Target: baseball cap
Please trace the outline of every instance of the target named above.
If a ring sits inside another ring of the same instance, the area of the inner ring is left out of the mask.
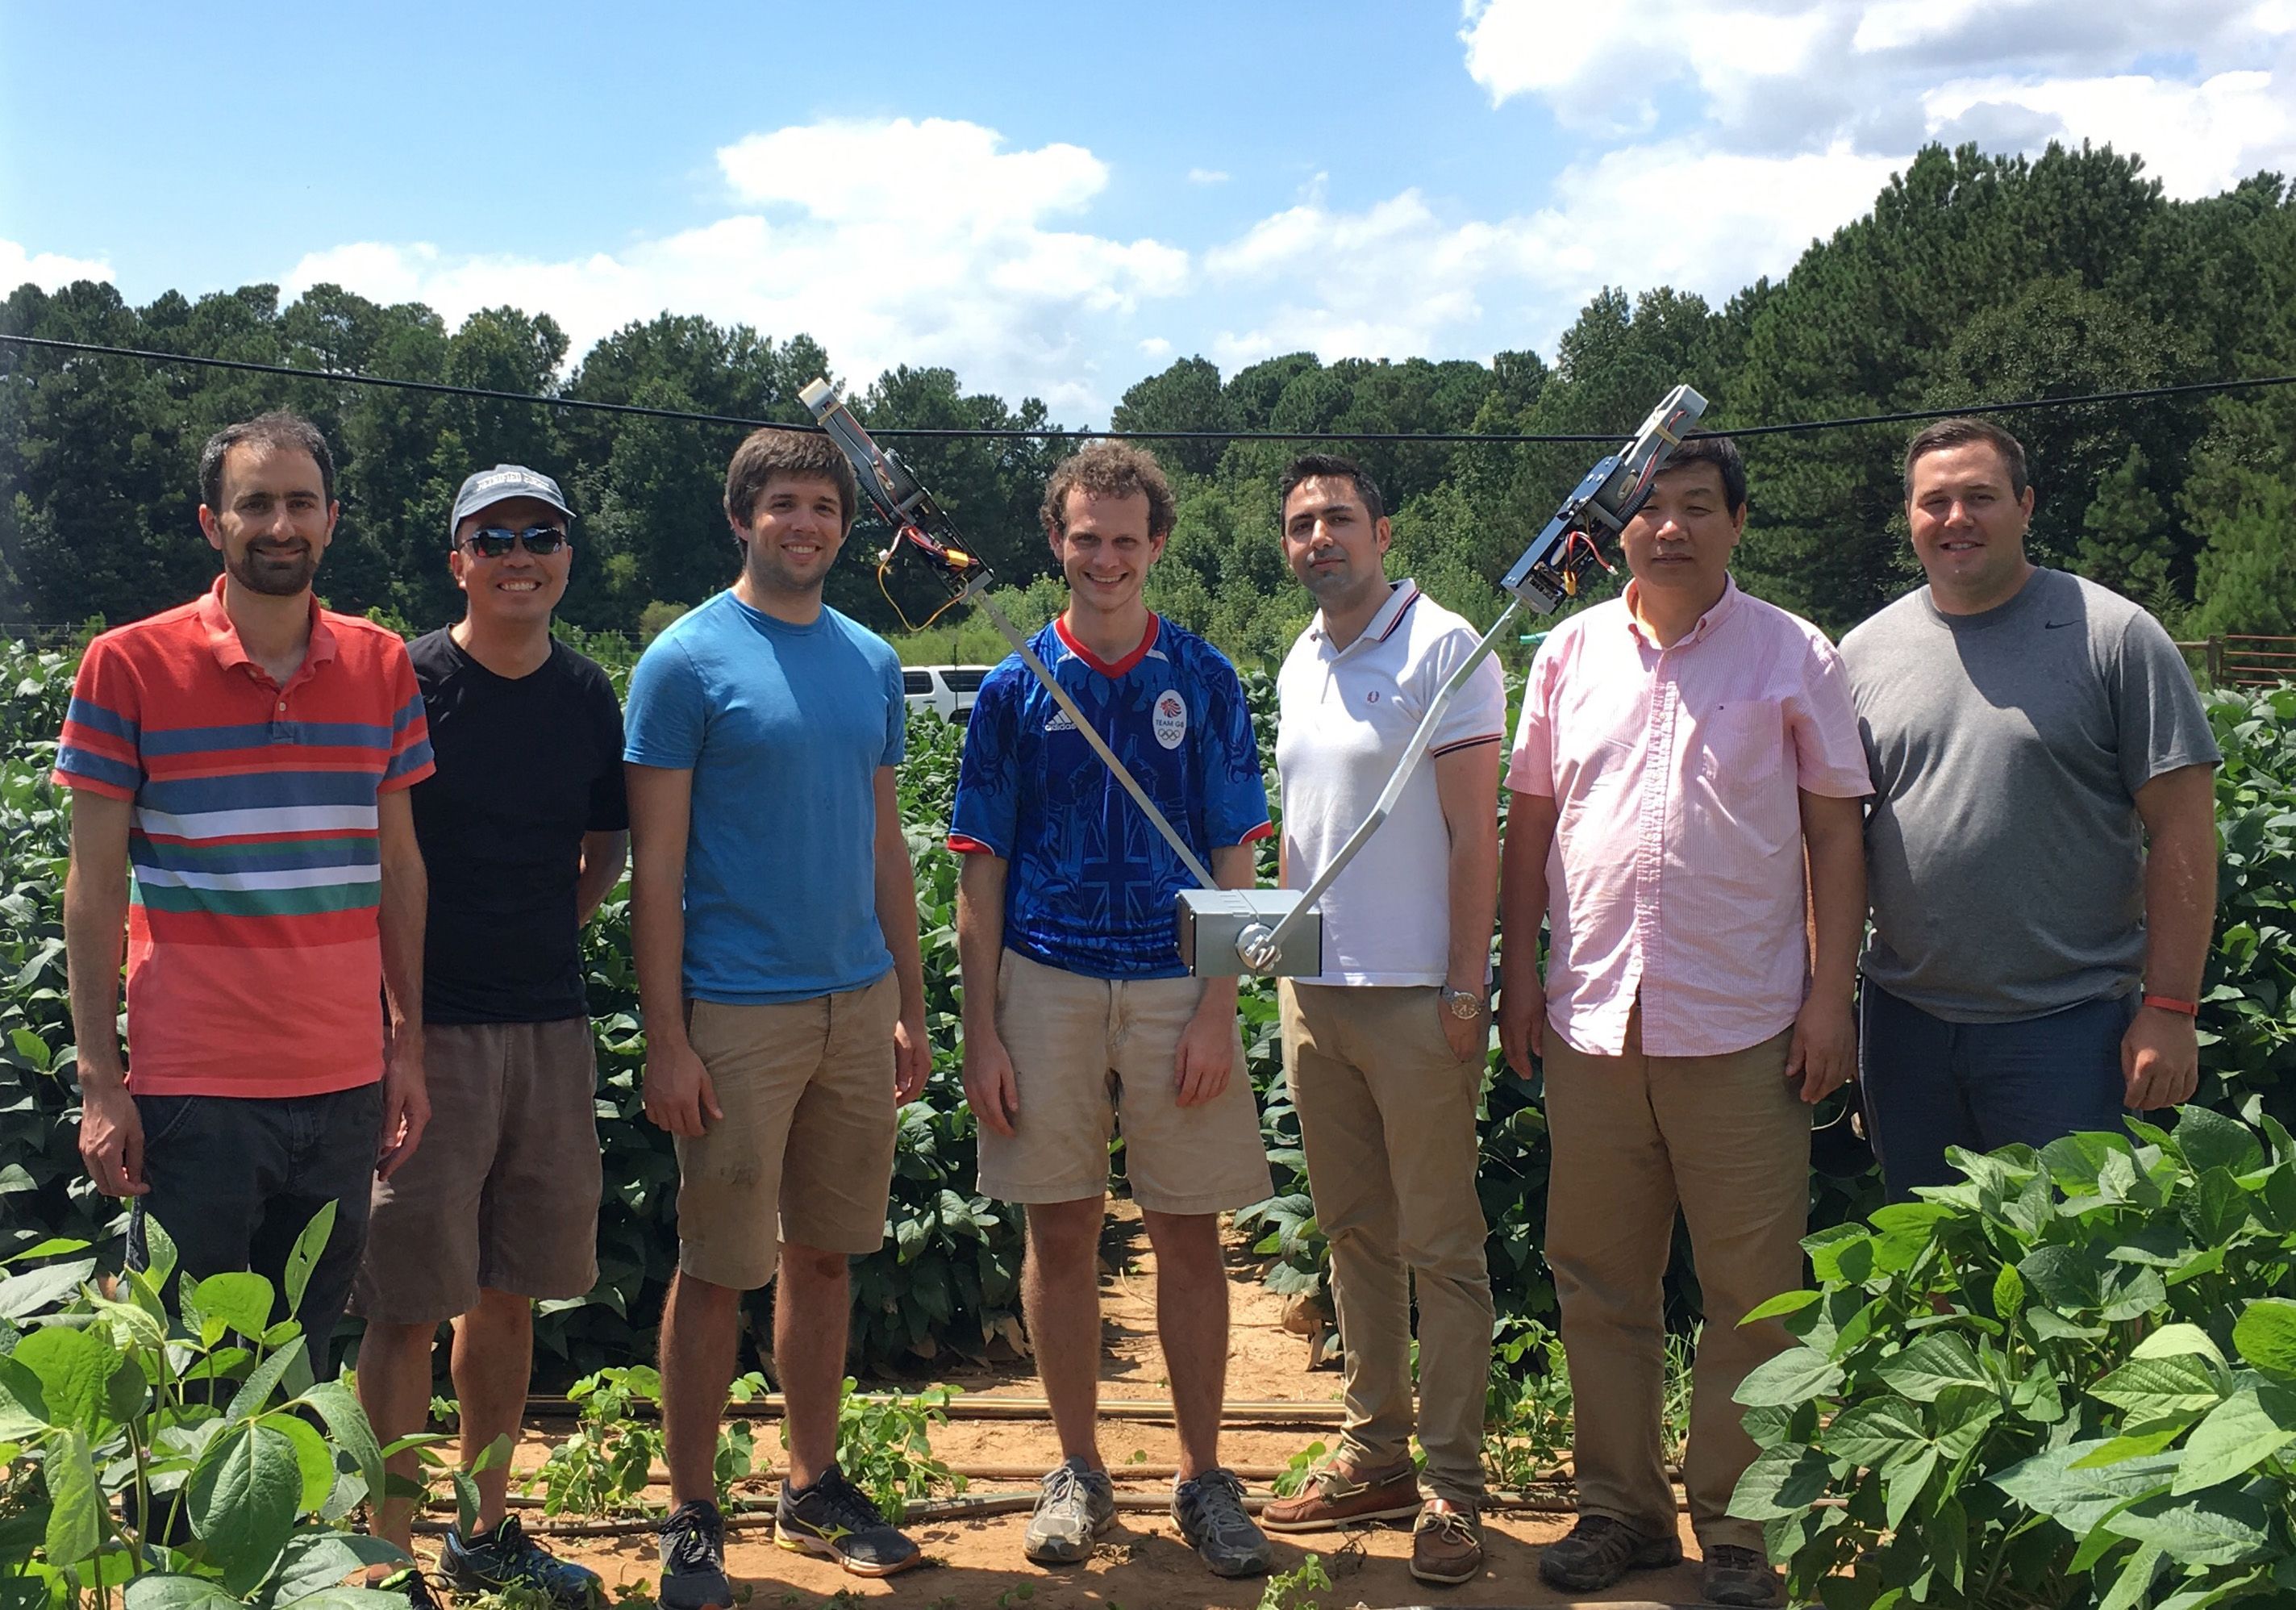
[[[555,480],[522,465],[501,464],[488,470],[473,472],[463,482],[454,504],[449,523],[450,541],[463,519],[495,504],[512,498],[528,497],[545,503],[570,519],[574,518]]]

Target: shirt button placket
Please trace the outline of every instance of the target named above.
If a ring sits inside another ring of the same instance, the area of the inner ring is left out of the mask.
[[[1644,1033],[1647,1041],[1651,1017],[1651,957],[1656,947],[1662,859],[1664,822],[1671,775],[1672,738],[1678,700],[1668,653],[1661,650],[1654,673],[1648,745],[1639,809],[1636,867],[1636,934],[1640,975],[1639,991],[1644,998]]]

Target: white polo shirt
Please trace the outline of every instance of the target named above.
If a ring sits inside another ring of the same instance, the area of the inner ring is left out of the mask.
[[[1324,634],[1321,612],[1288,653],[1278,676],[1279,722],[1276,749],[1288,886],[1304,888],[1368,815],[1437,693],[1471,653],[1480,636],[1464,619],[1425,597],[1408,579],[1392,584],[1390,597],[1357,640],[1337,651]],[[1444,752],[1505,738],[1505,687],[1499,664],[1488,658],[1455,698],[1393,811],[1322,899],[1324,972],[1309,983],[1431,987],[1446,982],[1449,957],[1448,834],[1443,820],[1431,760]]]

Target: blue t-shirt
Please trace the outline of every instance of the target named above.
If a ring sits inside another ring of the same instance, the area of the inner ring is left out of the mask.
[[[1177,894],[1196,881],[1016,654],[1004,659],[984,680],[971,714],[952,820],[951,847],[995,853],[1009,861],[1004,942],[1031,960],[1090,977],[1123,980],[1184,976],[1174,926]],[[1034,637],[1030,645],[1199,858],[1210,865],[1210,850],[1265,836],[1271,829],[1259,755],[1242,690],[1231,662],[1201,638],[1152,617],[1142,645],[1121,663],[1101,662],[1071,641],[1057,620]]]
[[[808,626],[793,626],[747,606],[727,590],[680,618],[648,647],[630,678],[626,715],[627,762],[693,772],[684,893],[684,990],[686,997],[723,1004],[786,1003],[860,988],[883,975],[893,964],[875,911],[875,772],[905,754],[906,706],[898,656],[883,640],[830,607]]]

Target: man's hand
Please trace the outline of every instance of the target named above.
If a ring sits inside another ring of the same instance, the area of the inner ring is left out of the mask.
[[[2198,1080],[2196,1025],[2193,1017],[2155,1007],[2141,1006],[2124,1035],[2120,1048],[2126,1088],[2125,1105],[2138,1113],[2169,1107],[2187,1102],[2196,1091]]]
[[[649,1120],[671,1134],[690,1138],[701,1138],[709,1121],[724,1118],[715,1097],[714,1086],[700,1057],[682,1037],[673,1043],[649,1037],[644,1087],[644,1111]]]
[[[1856,1062],[1856,1031],[1854,1017],[1849,1000],[1834,998],[1830,992],[1822,998],[1815,993],[1805,1003],[1795,1022],[1784,1074],[1790,1084],[1799,1082],[1799,1097],[1806,1104],[1814,1105],[1850,1079]]]
[[[1506,1060],[1521,1079],[1528,1082],[1536,1077],[1536,1060],[1544,1054],[1544,1035],[1546,1023],[1546,1004],[1541,982],[1527,972],[1520,975],[1510,974],[1503,979],[1496,1015],[1501,1044]]]
[[[150,1188],[143,1176],[144,1138],[138,1109],[125,1086],[115,1081],[103,1088],[84,1088],[78,1145],[85,1164],[100,1191],[113,1197],[126,1197],[146,1195]]]
[[[1185,1108],[1208,1105],[1226,1090],[1233,1072],[1235,1034],[1235,1008],[1232,999],[1218,1000],[1208,987],[1205,1004],[1199,1006],[1180,1035],[1176,1052],[1175,1078],[1177,1106]]]
[[[1014,1136],[1020,1108],[1016,1077],[1008,1055],[993,1027],[970,1029],[964,1038],[962,1076],[967,1100],[978,1121],[996,1134],[1008,1138]]]
[[[395,1039],[388,1052],[382,1083],[384,1101],[376,1172],[379,1179],[388,1179],[414,1152],[430,1119],[426,1072],[422,1055],[420,1028],[411,1028]]]
[[[1486,1010],[1480,1010],[1471,1019],[1458,1017],[1439,991],[1436,1005],[1444,1036],[1456,1060],[1463,1064],[1481,1061],[1487,1056],[1489,1036],[1489,1018]]]
[[[897,1105],[905,1105],[916,1099],[925,1084],[931,1069],[931,1052],[925,1028],[922,1010],[921,1006],[913,1014],[905,1014],[896,1021],[894,1040]]]

